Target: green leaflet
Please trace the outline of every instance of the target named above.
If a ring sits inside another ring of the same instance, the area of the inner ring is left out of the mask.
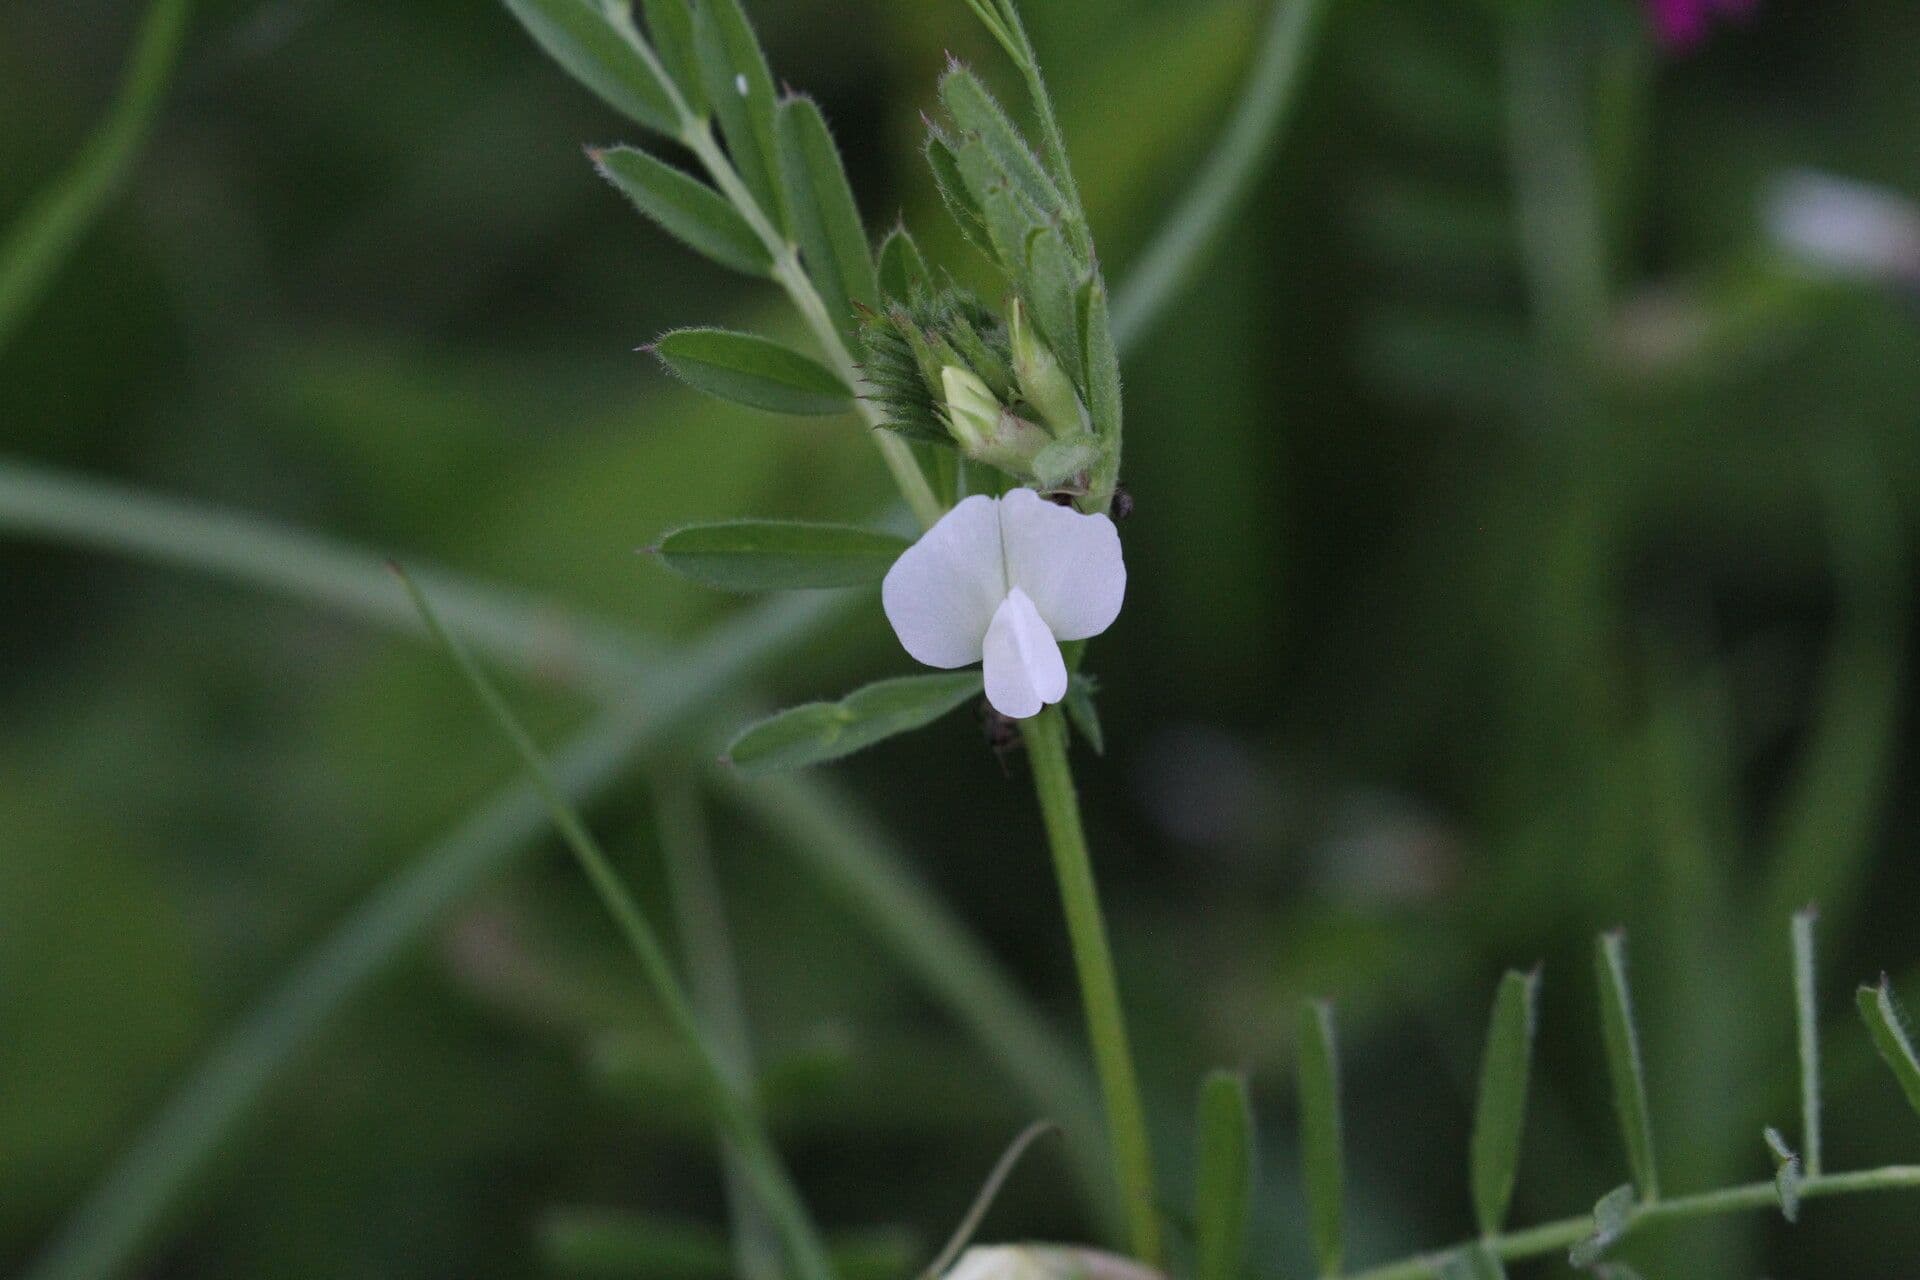
[[[694,45],[693,11],[689,0],[640,0],[649,34],[667,73],[678,87],[689,111],[697,115],[706,115],[707,107],[699,80],[698,63]]]
[[[638,209],[681,242],[723,266],[752,275],[765,276],[771,274],[772,260],[765,246],[731,204],[710,187],[644,151],[626,146],[588,152],[602,176],[619,189]]]
[[[937,130],[930,129],[925,149],[927,159],[943,202],[965,238],[984,253],[991,255],[993,250],[982,209],[970,191],[960,169],[955,145]]]
[[[1070,723],[1097,756],[1105,756],[1104,733],[1098,712],[1096,698],[1098,684],[1093,676],[1074,671],[1064,705]]]
[[[765,520],[742,520],[686,526],[667,533],[653,549],[666,569],[697,582],[726,590],[751,591],[858,586],[878,581],[910,543],[898,536],[852,526]]]
[[[942,78],[939,95],[961,133],[963,143],[977,139],[987,153],[998,176],[1049,221],[1066,222],[1073,214],[1059,189],[998,102],[972,72],[957,65]],[[973,185],[975,200],[983,198],[984,189]]]
[[[738,0],[696,0],[693,22],[694,48],[700,71],[700,84],[719,123],[736,171],[775,228],[785,231],[788,223],[779,185],[779,149],[774,81],[760,45]]]
[[[916,243],[904,227],[895,227],[883,240],[878,256],[878,287],[887,300],[908,301],[916,291],[930,289],[932,278],[928,266]]]
[[[804,767],[839,759],[893,736],[925,726],[982,692],[982,678],[976,670],[962,673],[900,677],[868,685],[836,703],[811,703],[788,709],[744,730],[732,743],[723,758],[746,773],[765,773]]]
[[[1624,934],[1616,931],[1601,935],[1596,944],[1596,975],[1599,988],[1603,1039],[1615,1105],[1634,1182],[1641,1199],[1650,1202],[1658,1198],[1659,1185],[1644,1070],[1627,979]]]
[[[1602,1198],[1593,1209],[1593,1232],[1569,1250],[1569,1261],[1576,1268],[1589,1268],[1601,1261],[1607,1250],[1625,1236],[1630,1228],[1636,1203],[1633,1187],[1629,1184],[1618,1187]]]
[[[1764,1130],[1763,1137],[1775,1166],[1775,1185],[1785,1219],[1790,1223],[1798,1222],[1802,1186],[1804,1181],[1800,1157],[1794,1153],[1776,1129],[1769,1127]]]
[[[1911,1106],[1920,1114],[1920,1056],[1916,1056],[1909,1024],[1891,986],[1890,979],[1884,975],[1878,986],[1862,986],[1857,993],[1858,1004],[1876,1048],[1895,1076]]]
[[[718,329],[699,328],[671,331],[650,348],[677,377],[715,396],[773,412],[800,415],[823,415],[850,411],[854,396],[838,376],[813,360],[775,342],[754,335]]]
[[[1083,275],[1059,229],[1050,226],[1032,231],[1026,242],[1022,293],[1031,308],[1036,325],[1083,395],[1087,390],[1086,363],[1081,340],[1077,300]]]
[[[878,305],[878,282],[870,248],[842,162],[819,107],[809,98],[793,96],[780,104],[777,121],[781,175],[794,234],[810,272],[842,334],[850,340],[855,337],[858,321],[854,304],[871,309]]]
[[[1312,1000],[1301,1006],[1299,1021],[1299,1084],[1302,1161],[1315,1259],[1322,1277],[1338,1275],[1342,1269],[1344,1169],[1338,1063],[1332,1005]]]
[[[1479,1098],[1471,1140],[1471,1180],[1476,1219],[1483,1234],[1493,1235],[1501,1229],[1509,1207],[1518,1165],[1524,1126],[1539,976],[1513,971],[1504,977],[1494,1002],[1482,1066]]]
[[[614,25],[603,8],[587,0],[502,0],[543,49],[571,75],[612,107],[642,125],[676,137],[681,127],[668,90],[636,41]]]
[[[1232,1073],[1214,1072],[1203,1081],[1199,1095],[1197,1120],[1198,1144],[1194,1215],[1196,1229],[1194,1280],[1237,1280],[1244,1266],[1254,1171],[1253,1123],[1244,1077]]]

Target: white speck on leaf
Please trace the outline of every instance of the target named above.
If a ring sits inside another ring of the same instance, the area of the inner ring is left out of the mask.
[[[735,85],[737,91],[742,98],[749,97],[749,84],[747,78],[744,73],[736,74]]]

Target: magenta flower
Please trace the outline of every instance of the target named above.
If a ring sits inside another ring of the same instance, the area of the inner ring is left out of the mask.
[[[1757,0],[1647,0],[1653,24],[1663,44],[1675,51],[1690,49],[1705,38],[1714,15],[1745,17],[1755,8]]]

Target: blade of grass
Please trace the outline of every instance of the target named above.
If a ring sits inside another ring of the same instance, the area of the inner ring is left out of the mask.
[[[657,935],[556,777],[539,747],[499,691],[462,644],[445,629],[425,594],[398,565],[392,566],[434,640],[449,654],[491,717],[517,751],[547,812],[636,958],[650,990],[697,1066],[704,1097],[736,1160],[780,1232],[790,1263],[804,1280],[833,1280],[824,1246],[766,1131],[748,1106],[698,1019]]]
[[[545,827],[532,789],[515,785],[493,798],[374,893],[215,1046],[75,1210],[30,1275],[31,1280],[75,1280],[118,1273],[140,1254],[188,1188],[259,1105],[268,1084],[370,980],[399,961],[452,905],[510,864]],[[1078,1184],[1095,1212],[1109,1211],[1097,1115],[1087,1093],[1085,1069],[985,950],[907,868],[908,861],[847,797],[810,778],[790,777],[747,784],[720,770],[722,786],[740,786],[769,799],[755,810],[864,918],[900,964],[975,1037],[1038,1108],[1068,1124]],[[491,657],[608,697],[607,710],[556,756],[556,770],[576,797],[593,795],[630,762],[656,749],[763,665],[821,635],[859,597],[845,592],[787,597],[739,615],[682,656],[658,652],[641,637],[455,575],[419,575],[450,618]],[[117,553],[233,580],[391,629],[418,632],[419,623],[377,555],[257,518],[199,507],[54,470],[0,459],[0,531]]]
[[[1524,1128],[1540,975],[1536,973],[1509,972],[1503,979],[1494,1002],[1482,1064],[1479,1097],[1471,1139],[1471,1181],[1476,1220],[1484,1236],[1492,1236],[1501,1229],[1509,1209],[1519,1161]]]
[[[138,557],[267,589],[386,626],[419,633],[419,622],[374,553],[244,514],[199,506],[16,460],[0,459],[0,532]],[[629,634],[497,588],[480,588],[447,574],[422,570],[418,579],[440,602],[446,615],[487,654],[535,674],[546,673],[591,692],[626,695],[639,684],[653,684],[649,659],[657,658]]]
[[[1658,1177],[1643,1063],[1627,977],[1624,933],[1616,931],[1601,935],[1596,944],[1596,972],[1600,995],[1603,1037],[1609,1076],[1613,1086],[1614,1102],[1638,1196],[1644,1204],[1659,1200]]]
[[[750,1035],[720,887],[713,866],[709,835],[698,792],[686,777],[662,773],[655,776],[652,789],[656,832],[666,872],[666,885],[697,1017],[734,1089],[746,1100],[754,1096],[755,1071]],[[773,1224],[752,1193],[750,1176],[741,1164],[742,1156],[722,1134],[734,1262],[743,1280],[780,1280],[781,1260]]]
[[[1814,930],[1818,917],[1817,911],[1810,907],[1795,914],[1791,925],[1798,1053],[1801,1076],[1803,1171],[1807,1177],[1818,1178],[1822,1171],[1821,1090],[1817,1008],[1816,965]]]
[[[1230,221],[1240,211],[1277,150],[1276,143],[1298,94],[1327,0],[1272,0],[1273,6],[1243,90],[1222,136],[1183,200],[1138,259],[1116,292],[1112,322],[1115,341],[1124,352],[1136,346],[1191,282]]]
[[[1194,1202],[1196,1235],[1194,1280],[1237,1280],[1244,1268],[1254,1176],[1254,1127],[1245,1078],[1232,1072],[1213,1072],[1202,1083],[1197,1111],[1198,1152]]]
[[[311,1042],[337,1011],[379,975],[407,956],[452,906],[510,866],[547,827],[540,797],[529,784],[514,784],[486,802],[371,895],[287,973],[284,979],[211,1050],[71,1214],[24,1280],[97,1280],[129,1271],[226,1143],[257,1108],[275,1076]],[[632,760],[664,742],[697,711],[759,666],[808,638],[829,609],[796,597],[746,615],[723,629],[689,658],[653,665],[648,676],[554,756],[553,779],[566,796],[586,797],[606,787]]]
[[[772,831],[872,930],[894,958],[955,1015],[1039,1112],[1058,1119],[1065,1133],[1076,1177],[1087,1202],[1106,1214],[1110,1232],[1120,1224],[1112,1212],[1108,1161],[1098,1106],[1089,1089],[1086,1066],[1024,999],[977,940],[957,923],[883,831],[861,814],[842,789],[825,780],[782,775],[747,778],[724,766],[712,773],[713,785]]]
[[[0,351],[4,349],[64,261],[123,184],[156,113],[175,64],[191,10],[190,0],[153,0],[141,23],[125,79],[104,120],[64,172],[48,183],[15,219],[0,242]]]
[[[1321,1278],[1339,1276],[1343,1261],[1344,1161],[1338,1064],[1332,1005],[1315,1000],[1302,1005],[1299,1022],[1299,1094],[1301,1125],[1301,1150],[1315,1258]]]
[[[968,1210],[943,1248],[921,1273],[921,1280],[934,1280],[944,1274],[971,1241],[1002,1188],[1030,1146],[1040,1138],[1060,1128],[1054,1121],[1037,1121],[1017,1135],[993,1167]]]

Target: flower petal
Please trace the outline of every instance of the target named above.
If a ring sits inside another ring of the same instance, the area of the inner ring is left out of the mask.
[[[1125,593],[1126,573],[1117,529],[1105,514],[1086,514],[1048,502],[1030,489],[1011,490],[1000,502],[1000,518],[1009,585],[1024,591],[1058,640],[1076,640],[1098,635],[1112,624],[1121,609]]]
[[[1007,592],[996,500],[980,494],[961,501],[897,559],[884,578],[882,590],[883,610],[904,647],[913,658],[935,668],[956,668],[981,660],[984,636]]]
[[[984,686],[989,703],[1003,715],[1020,720],[1037,714],[1044,705],[1060,701],[1067,692],[1068,676],[1064,660],[1054,636],[1026,593],[1016,586],[995,613],[984,641]]]

